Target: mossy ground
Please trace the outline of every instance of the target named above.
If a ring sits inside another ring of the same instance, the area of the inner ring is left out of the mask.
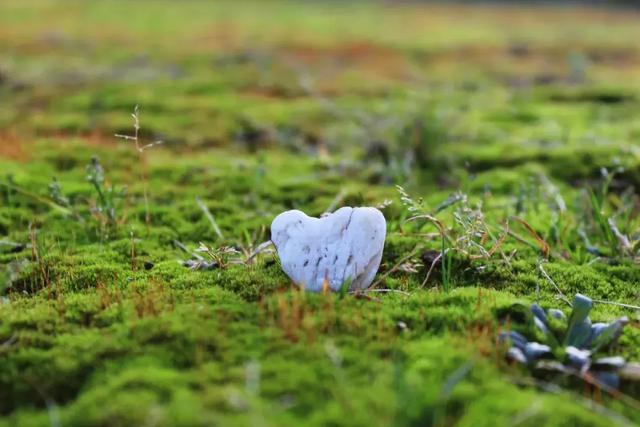
[[[640,133],[640,50],[631,41],[640,39],[640,16],[630,11],[538,8],[266,2],[64,2],[44,1],[0,3],[0,292],[0,425],[488,425],[602,425],[640,423],[637,385],[625,387],[626,401],[577,386],[553,392],[532,385],[528,374],[506,364],[495,339],[501,320],[516,302],[565,307],[537,265],[541,263],[565,296],[581,292],[595,299],[638,305],[640,277],[633,248],[626,248],[602,226],[601,216],[613,219],[634,245],[637,238],[637,200],[632,189],[640,184],[640,159],[636,146]],[[271,254],[262,255],[253,263],[209,271],[190,271],[177,262],[190,256],[176,246],[231,245],[248,253],[268,237],[268,227],[275,214],[293,207],[317,216],[336,203],[346,205],[383,205],[390,229],[377,288],[404,291],[363,296],[310,294],[294,289]],[[475,259],[452,249],[452,273],[447,279],[438,266],[425,284],[430,255],[443,248],[439,234],[431,222],[405,222],[411,215],[393,185],[402,185],[430,214],[455,191],[467,194],[469,211],[451,205],[435,215],[469,252],[488,251],[492,242],[467,223],[478,205],[497,241],[509,219],[510,231],[493,254]],[[623,314],[632,318],[615,351],[632,360],[640,360],[640,334],[637,311],[597,303],[592,318],[606,321]],[[109,184],[128,193],[116,201],[113,221],[93,212],[100,198],[85,176],[92,156],[98,156]],[[131,133],[130,112],[139,103],[144,141],[164,140],[140,158],[129,141],[115,139],[113,133]],[[195,199],[200,197],[215,218],[224,238],[218,237]],[[51,199],[49,187],[55,177],[67,202]],[[617,173],[604,191],[602,169]],[[148,177],[148,222],[141,173]]]

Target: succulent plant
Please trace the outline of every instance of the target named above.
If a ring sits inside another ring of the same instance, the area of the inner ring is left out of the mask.
[[[534,340],[530,341],[522,334],[513,330],[500,332],[499,342],[508,342],[507,359],[526,366],[536,373],[556,373],[573,375],[594,380],[599,384],[614,389],[619,389],[621,378],[638,379],[639,365],[629,363],[621,356],[595,358],[600,351],[610,347],[616,343],[628,321],[628,317],[621,317],[609,323],[592,323],[588,316],[592,308],[593,302],[589,297],[577,293],[574,299],[571,313],[568,318],[560,309],[550,309],[546,311],[536,304],[531,305],[525,318],[531,332],[540,342]]]

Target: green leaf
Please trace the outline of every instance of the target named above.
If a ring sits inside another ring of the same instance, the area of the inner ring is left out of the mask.
[[[619,337],[625,324],[628,323],[628,319],[626,317],[622,317],[609,324],[597,334],[593,341],[591,345],[592,351],[595,352],[601,348],[606,346],[610,344]]]
[[[591,322],[588,316],[593,304],[590,298],[581,294],[576,294],[573,304],[573,309],[568,323],[569,327],[564,340],[564,346],[573,346],[579,348],[586,344],[590,337],[591,333]]]

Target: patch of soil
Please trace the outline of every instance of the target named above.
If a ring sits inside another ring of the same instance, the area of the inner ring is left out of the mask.
[[[365,41],[354,41],[337,45],[324,47],[312,46],[291,46],[284,49],[280,54],[287,58],[287,62],[292,63],[307,69],[313,69],[321,67],[337,70],[354,69],[360,70],[364,73],[380,77],[397,78],[406,78],[410,71],[410,61],[404,52]]]
[[[0,133],[0,158],[10,159],[16,161],[25,162],[29,160],[28,151],[24,149],[23,144],[16,134],[7,132],[9,133]]]

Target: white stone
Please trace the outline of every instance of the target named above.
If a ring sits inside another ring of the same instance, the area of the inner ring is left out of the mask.
[[[386,220],[379,210],[369,207],[352,208],[344,207],[322,218],[313,218],[298,210],[286,211],[275,218],[271,227],[271,239],[277,250],[283,270],[297,285],[312,291],[321,291],[326,280],[333,291],[340,290],[344,282],[350,282],[350,290],[364,289],[370,286],[380,265],[386,233]]]

